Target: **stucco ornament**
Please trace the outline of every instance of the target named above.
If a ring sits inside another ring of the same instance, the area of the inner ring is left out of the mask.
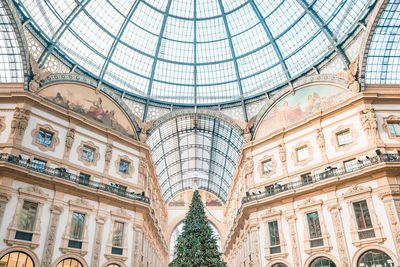
[[[348,85],[349,90],[353,92],[359,92],[360,88],[360,86],[357,80],[358,69],[358,65],[359,59],[357,56],[352,62],[350,65],[349,70],[348,68],[344,68],[344,71],[337,74],[337,78],[338,77],[346,81]]]
[[[109,144],[107,144],[105,155],[105,160],[106,162],[110,162],[111,160],[112,155],[113,145]]]
[[[152,120],[147,122],[144,121],[144,123],[138,116],[134,115],[133,115],[136,122],[141,130],[139,137],[139,140],[144,143],[147,141],[148,135],[147,137],[147,132],[151,127],[155,121],[156,120]]]
[[[20,108],[16,107],[11,124],[11,133],[13,137],[14,135],[17,139],[21,139],[23,135],[28,124],[30,113],[30,111],[23,108]]]
[[[375,113],[373,108],[369,108],[360,112],[361,123],[363,128],[367,135],[370,139],[375,140],[378,136],[378,126]]]
[[[68,129],[68,130],[66,138],[65,145],[68,150],[71,149],[72,145],[74,141],[75,135],[75,129],[72,128]]]
[[[252,136],[250,130],[251,132],[251,129],[254,125],[256,118],[256,116],[253,116],[248,122],[239,120],[235,120],[235,123],[242,129],[245,142],[247,143],[251,141]]]
[[[321,128],[318,128],[317,131],[317,142],[318,146],[322,152],[323,151],[325,150],[325,142],[324,135]]]
[[[35,60],[32,54],[30,56],[30,62],[31,68],[33,75],[33,77],[29,84],[29,89],[34,92],[37,92],[40,86],[40,83],[41,81],[46,79],[51,73],[51,72],[46,70],[44,67],[40,68],[38,63]]]
[[[281,162],[286,162],[286,150],[284,145],[282,144],[280,144],[279,147],[279,155]]]

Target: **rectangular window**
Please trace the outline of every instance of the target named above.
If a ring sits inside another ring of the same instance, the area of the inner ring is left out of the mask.
[[[352,159],[352,160],[345,161],[344,163],[344,167],[346,172],[352,172],[358,170],[358,163],[356,159]]]
[[[307,220],[308,224],[309,232],[310,239],[321,238],[322,236],[320,224],[318,214],[318,212],[307,213]]]
[[[271,172],[272,170],[272,160],[268,160],[264,162],[262,162],[263,173],[266,174]]]
[[[122,160],[120,160],[119,169],[120,172],[123,173],[127,174],[129,173],[129,169],[130,163],[126,161]]]
[[[35,223],[38,209],[38,203],[28,201],[24,201],[22,207],[19,217],[17,228],[22,231],[26,231],[33,232],[34,230]]]
[[[83,238],[84,229],[85,223],[85,214],[80,213],[76,212],[73,212],[70,227],[70,235],[69,235],[71,239],[80,240],[84,239]]]
[[[307,146],[301,148],[299,148],[296,150],[297,158],[298,161],[302,161],[308,159],[309,157],[309,151]]]
[[[301,176],[301,181],[303,185],[311,184],[313,182],[311,173],[307,173],[302,175]]]
[[[82,153],[81,158],[88,161],[92,162],[93,161],[95,149],[87,146],[83,146],[82,151]]]
[[[48,132],[44,130],[40,129],[37,137],[36,142],[45,146],[51,146],[53,135],[53,133]]]
[[[372,223],[367,204],[366,200],[362,200],[364,201],[354,202],[353,205],[355,216],[357,223],[358,230],[362,230],[370,228],[372,228]]]
[[[346,131],[341,132],[337,134],[337,138],[338,144],[339,146],[343,146],[352,143],[352,136],[350,130],[346,130]]]
[[[280,244],[279,234],[278,223],[277,221],[271,221],[273,222],[268,222],[270,242],[270,246],[275,246]]]
[[[389,132],[391,136],[400,136],[400,122],[388,122],[388,126]]]
[[[84,173],[80,173],[79,176],[79,183],[84,185],[88,185],[90,180],[90,175]]]
[[[33,162],[32,163],[32,169],[39,172],[44,172],[45,170],[46,165],[46,161],[41,160],[34,158]]]
[[[124,223],[116,221],[114,223],[113,235],[112,242],[112,246],[115,247],[123,247],[123,241],[124,227]]]

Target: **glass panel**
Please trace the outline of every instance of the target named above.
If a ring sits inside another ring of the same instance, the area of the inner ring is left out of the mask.
[[[349,130],[337,134],[338,145],[341,146],[343,146],[352,143],[352,136]]]
[[[368,251],[367,251],[359,258],[357,266],[361,266],[370,267],[376,266],[389,267],[393,266],[393,260],[385,253],[381,251],[377,250],[370,250]]]
[[[83,265],[77,260],[72,258],[69,258],[65,259],[59,262],[56,267],[83,267]]]
[[[20,230],[29,231],[33,231],[34,229],[36,217],[38,209],[38,203],[36,203],[28,201],[24,201],[19,217],[17,228]]]
[[[313,182],[311,173],[307,173],[302,175],[301,176],[301,180],[303,185],[311,184]]]
[[[3,267],[34,267],[33,261],[31,257],[23,252],[17,252],[19,251],[15,252],[11,252],[3,256],[0,260],[0,266]]]
[[[308,224],[309,232],[310,239],[322,237],[322,236],[319,219],[318,214],[318,212],[307,213],[307,220]]]
[[[93,161],[93,160],[95,149],[91,148],[92,147],[83,146],[81,158],[86,160],[89,161]]]
[[[52,142],[52,140],[53,134],[48,132],[41,129],[40,129],[38,133],[38,134],[36,142],[40,144],[42,144],[46,146],[50,146]]]
[[[319,257],[314,260],[313,261],[310,265],[310,267],[336,267],[335,263],[329,259],[324,257]]]
[[[306,147],[300,148],[296,150],[297,155],[297,159],[298,161],[302,161],[308,159],[309,157],[309,151],[307,145]]]
[[[263,172],[264,174],[268,173],[272,171],[272,160],[267,160],[269,161],[266,161],[262,163],[263,167]]]
[[[362,200],[364,201],[354,202],[353,205],[356,220],[357,222],[358,230],[369,229],[367,228],[372,228],[372,223],[368,208],[368,206],[366,200]]]
[[[129,173],[129,167],[130,163],[126,161],[122,160],[120,160],[119,171],[123,173],[127,173],[125,174]]]
[[[115,221],[117,222],[114,222],[113,237],[112,242],[112,246],[122,247],[123,245],[123,237],[124,227],[124,223]]]
[[[70,230],[70,237],[71,239],[82,240],[84,231],[85,223],[85,214],[82,214],[77,212],[73,212],[71,221]]]
[[[43,161],[35,158],[32,163],[32,169],[39,172],[44,172],[46,165],[46,161]]]
[[[389,122],[388,125],[389,130],[390,134],[390,135],[395,136],[400,136],[400,123],[396,122]]]
[[[273,222],[268,222],[269,231],[270,239],[270,246],[275,246],[280,244],[279,233],[278,225],[277,221],[271,221]]]

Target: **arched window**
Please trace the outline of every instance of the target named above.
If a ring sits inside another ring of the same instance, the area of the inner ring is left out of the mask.
[[[388,267],[393,266],[393,262],[391,258],[385,253],[379,250],[368,250],[361,255],[358,261],[357,266],[367,267],[376,266]]]
[[[56,267],[83,267],[83,265],[77,260],[73,258],[68,258],[64,259],[58,263]]]
[[[14,251],[6,254],[0,260],[0,266],[5,267],[13,267],[18,266],[31,267],[35,267],[32,259],[30,256],[23,252],[18,251]]]
[[[287,267],[287,265],[283,263],[276,263],[271,266],[272,267]]]
[[[315,259],[314,259],[310,265],[310,267],[336,267],[335,263],[331,260],[329,258],[323,257],[319,257]]]
[[[108,267],[122,267],[120,265],[113,263],[108,265],[106,266]]]

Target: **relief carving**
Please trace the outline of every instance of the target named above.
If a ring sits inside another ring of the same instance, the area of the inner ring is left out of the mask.
[[[337,76],[338,77],[346,81],[348,85],[349,90],[356,93],[359,92],[360,88],[360,86],[357,80],[358,68],[359,57],[357,56],[350,65],[349,69],[345,68],[344,68],[343,72],[338,73]]]
[[[294,266],[300,266],[300,261],[299,263],[300,258],[299,253],[299,248],[297,240],[296,221],[296,216],[297,215],[293,214],[285,217],[289,225],[290,233],[290,238],[292,246],[292,252],[293,256]]]
[[[21,140],[24,134],[26,127],[27,129],[30,113],[30,111],[26,109],[22,108],[16,107],[15,111],[13,115],[13,119],[11,123],[11,136],[16,138],[17,140]]]
[[[251,141],[252,136],[250,131],[254,125],[256,118],[256,116],[254,116],[247,122],[245,121],[235,120],[235,123],[242,129],[243,133],[244,141],[247,143]]]
[[[41,265],[41,266],[46,267],[51,265],[54,249],[56,236],[59,220],[60,215],[63,211],[63,207],[62,206],[58,206],[53,204],[51,207],[51,219],[48,232],[45,246],[44,251],[43,259]]]
[[[331,214],[334,228],[336,234],[336,238],[338,246],[338,249],[342,266],[344,267],[348,267],[349,265],[349,260],[347,251],[346,246],[346,240],[345,242],[340,215],[340,209],[341,208],[336,205],[335,205],[328,207],[328,208]]]
[[[105,219],[105,217],[101,216],[97,216],[96,219],[96,232],[95,241],[93,246],[92,255],[92,265],[93,267],[97,267],[99,266],[100,252],[102,242],[101,241]]]
[[[375,113],[373,108],[369,108],[360,112],[360,117],[362,126],[367,136],[370,140],[377,140],[379,136],[378,131],[378,126]]]
[[[35,92],[39,90],[40,84],[41,81],[46,79],[46,78],[52,73],[48,71],[43,67],[40,68],[38,63],[35,60],[32,54],[30,54],[30,61],[31,69],[33,74],[33,78],[32,79],[29,83],[29,89],[33,92]]]
[[[73,128],[69,128],[67,134],[65,144],[66,149],[69,150],[71,149],[74,141],[75,135],[75,129]]]
[[[137,116],[133,114],[135,120],[138,125],[138,126],[141,130],[139,137],[139,140],[144,143],[147,141],[148,135],[147,137],[147,132],[151,127],[155,121],[156,120],[152,120],[147,122],[144,121],[144,122]]]

